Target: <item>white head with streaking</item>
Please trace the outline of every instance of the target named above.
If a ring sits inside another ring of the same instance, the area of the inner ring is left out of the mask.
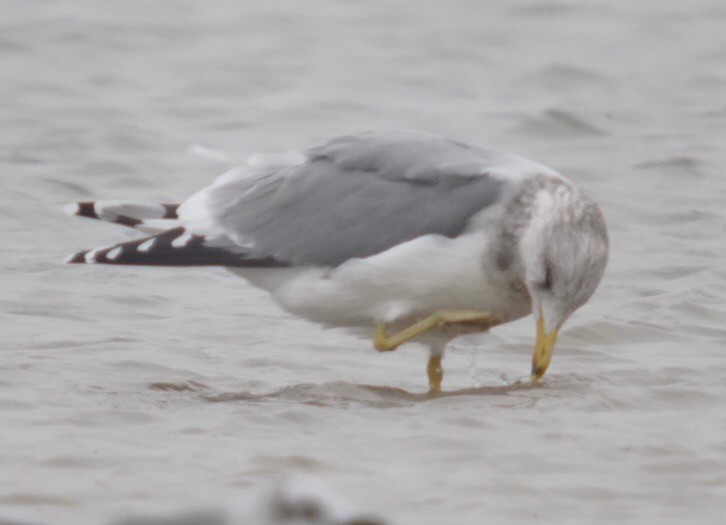
[[[67,262],[127,265],[185,266],[226,266],[265,291],[285,310],[308,320],[374,336],[374,347],[384,352],[412,340],[428,345],[431,353],[428,368],[430,391],[439,392],[442,375],[440,363],[444,345],[459,334],[478,331],[534,313],[538,328],[531,376],[537,380],[548,368],[558,331],[568,317],[591,297],[603,274],[608,258],[607,228],[596,204],[555,171],[535,162],[432,135],[413,133],[365,133],[335,138],[303,153],[275,157],[272,162],[256,161],[228,172],[180,205],[113,202],[86,202],[70,208],[73,214],[106,220],[156,234],[152,236],[76,254]]]
[[[532,377],[537,380],[544,374],[550,362],[559,330],[572,313],[589,300],[602,278],[608,259],[609,244],[607,230],[604,219],[597,205],[588,197],[568,183],[555,179],[534,179],[523,189],[521,209],[530,216],[519,236],[519,252],[522,262],[523,278],[531,298],[532,310],[537,323],[537,333],[532,365]]]

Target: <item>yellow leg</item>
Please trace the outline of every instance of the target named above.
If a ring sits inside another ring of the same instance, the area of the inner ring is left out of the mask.
[[[379,351],[392,351],[402,344],[432,329],[448,325],[458,324],[475,327],[483,332],[491,327],[499,324],[499,320],[487,312],[472,310],[441,310],[393,335],[388,336],[386,323],[380,324],[377,328],[373,339],[374,347]]]
[[[441,365],[442,355],[440,354],[430,356],[427,366],[427,370],[430,389],[429,393],[441,393],[441,384],[444,373]]]

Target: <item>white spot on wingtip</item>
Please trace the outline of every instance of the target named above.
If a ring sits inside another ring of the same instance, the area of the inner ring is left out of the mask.
[[[122,252],[122,248],[120,247],[116,247],[108,252],[106,255],[107,259],[112,260],[116,260]]]
[[[97,263],[96,256],[99,250],[95,249],[97,250],[92,250],[87,252],[84,257],[85,262],[88,264]]]
[[[173,240],[171,244],[173,248],[182,248],[186,246],[191,240],[192,239],[192,235],[188,233],[186,233],[182,235]]]
[[[65,213],[69,215],[77,215],[80,211],[80,206],[76,203],[70,203],[65,205],[62,208],[64,212]]]
[[[156,241],[156,239],[155,238],[151,238],[138,246],[137,251],[144,253],[149,251],[153,246]]]

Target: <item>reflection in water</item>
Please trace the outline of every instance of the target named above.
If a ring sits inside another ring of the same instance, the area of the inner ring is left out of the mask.
[[[0,280],[0,514],[22,525],[105,524],[129,510],[158,515],[176,501],[193,509],[249,503],[269,477],[303,470],[323,479],[373,511],[415,525],[543,523],[713,523],[725,513],[726,431],[726,267],[723,263],[726,183],[724,2],[717,0],[678,2],[508,0],[436,2],[293,2],[159,2],[39,1],[2,1],[0,117]],[[292,150],[333,135],[364,130],[426,130],[539,159],[561,171],[600,203],[612,234],[612,263],[595,298],[565,325],[552,375],[534,387],[524,377],[533,336],[531,320],[500,328],[470,364],[466,352],[450,352],[445,394],[429,398],[409,351],[373,358],[362,342],[291,319],[260,293],[221,270],[80,269],[61,265],[62,258],[93,238],[100,243],[121,232],[65,217],[59,208],[69,201],[99,199],[179,200],[219,175],[221,160],[206,150],[207,164],[184,153],[195,143],[221,150],[233,164],[255,152]],[[210,525],[227,515],[210,513]]]
[[[547,387],[545,382],[532,383],[529,381],[517,380],[508,384],[480,386],[438,393],[426,393],[409,392],[400,388],[387,386],[356,384],[339,381],[320,384],[301,384],[288,386],[268,393],[236,392],[216,392],[211,387],[195,381],[177,382],[157,382],[149,385],[150,389],[169,392],[192,392],[201,400],[214,403],[245,402],[262,402],[278,400],[316,406],[342,406],[352,404],[380,408],[390,408],[462,396],[504,396],[509,394],[537,391]]]
[[[167,516],[137,516],[125,518],[114,521],[112,525],[232,525],[236,523],[228,514],[222,511],[211,510],[205,511],[195,511]]]
[[[148,517],[130,517],[115,521],[112,525],[387,525],[387,521],[380,517],[367,512],[361,512],[353,508],[349,502],[316,479],[306,476],[296,476],[277,483],[271,491],[260,499],[259,504],[247,514],[238,515],[218,510],[198,511],[164,517],[160,516]]]

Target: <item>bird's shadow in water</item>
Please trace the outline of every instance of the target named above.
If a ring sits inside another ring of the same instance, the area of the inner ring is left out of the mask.
[[[475,387],[438,393],[427,393],[410,392],[400,388],[374,385],[357,384],[341,381],[318,384],[296,384],[266,393],[240,392],[221,392],[201,383],[192,381],[179,383],[154,383],[149,387],[155,390],[192,393],[197,398],[210,403],[259,403],[279,401],[294,404],[301,404],[325,407],[336,407],[354,405],[382,408],[392,408],[454,397],[475,396],[505,396],[510,394],[536,390],[542,388],[543,384],[519,380],[509,384]]]

